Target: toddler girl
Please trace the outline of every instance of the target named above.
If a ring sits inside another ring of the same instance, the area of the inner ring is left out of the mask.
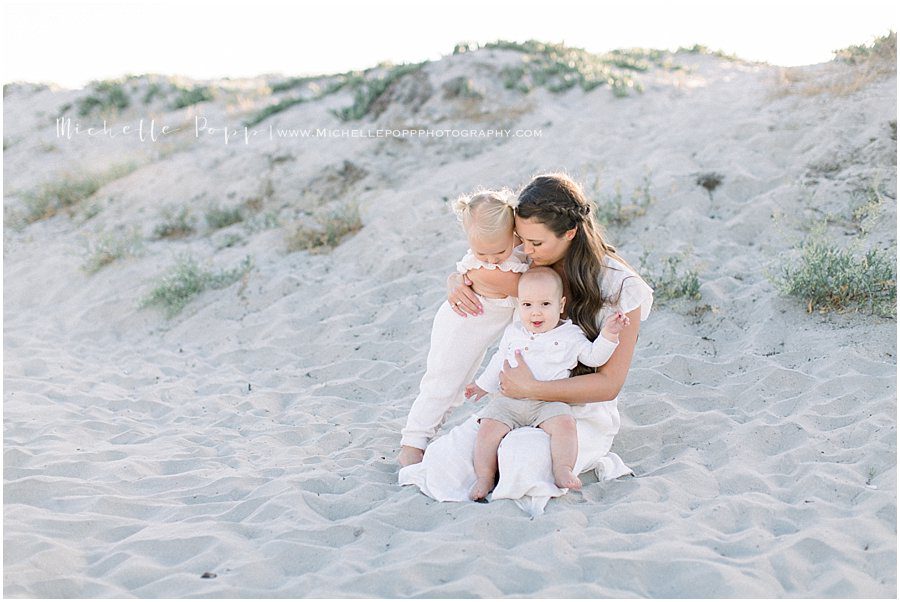
[[[446,300],[441,305],[434,319],[425,373],[420,384],[420,391],[411,408],[406,426],[402,431],[400,465],[405,466],[421,461],[427,444],[450,412],[463,403],[466,384],[472,380],[484,357],[487,347],[495,341],[510,321],[515,309],[515,297],[520,275],[528,269],[528,258],[519,250],[515,249],[514,220],[515,195],[507,189],[497,191],[479,191],[470,196],[465,195],[453,202],[453,208],[466,233],[470,248],[457,266],[457,271],[467,275],[483,306],[483,314],[465,317],[458,315]]]

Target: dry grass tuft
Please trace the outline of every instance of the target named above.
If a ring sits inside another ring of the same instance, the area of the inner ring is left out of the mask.
[[[871,45],[858,45],[835,51],[835,57],[821,75],[814,75],[806,68],[781,68],[773,96],[782,97],[791,94],[806,96],[815,96],[827,93],[836,96],[844,96],[857,92],[873,82],[896,73],[896,32],[891,31],[889,34],[875,39]]]

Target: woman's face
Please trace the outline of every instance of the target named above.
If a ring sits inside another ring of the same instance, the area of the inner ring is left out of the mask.
[[[523,242],[523,250],[532,259],[532,265],[539,266],[550,266],[561,260],[565,255],[576,232],[575,228],[564,232],[562,237],[557,237],[554,232],[541,223],[532,218],[522,218],[517,216],[515,220],[516,232]]]

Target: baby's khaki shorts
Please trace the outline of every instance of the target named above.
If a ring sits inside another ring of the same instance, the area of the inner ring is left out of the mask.
[[[478,413],[480,419],[490,418],[506,425],[511,429],[528,426],[538,426],[543,422],[551,418],[562,415],[573,415],[569,404],[558,402],[546,402],[527,399],[515,399],[496,394],[484,409]]]

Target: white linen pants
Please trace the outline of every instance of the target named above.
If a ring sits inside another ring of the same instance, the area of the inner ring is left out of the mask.
[[[435,315],[425,373],[420,383],[420,391],[411,408],[406,426],[402,431],[401,445],[410,446],[424,450],[448,415],[464,402],[464,386],[473,381],[489,346],[496,341],[512,318],[515,308],[515,298],[494,299],[478,296],[485,311],[482,315],[461,317],[452,310],[449,301],[444,301]]]

